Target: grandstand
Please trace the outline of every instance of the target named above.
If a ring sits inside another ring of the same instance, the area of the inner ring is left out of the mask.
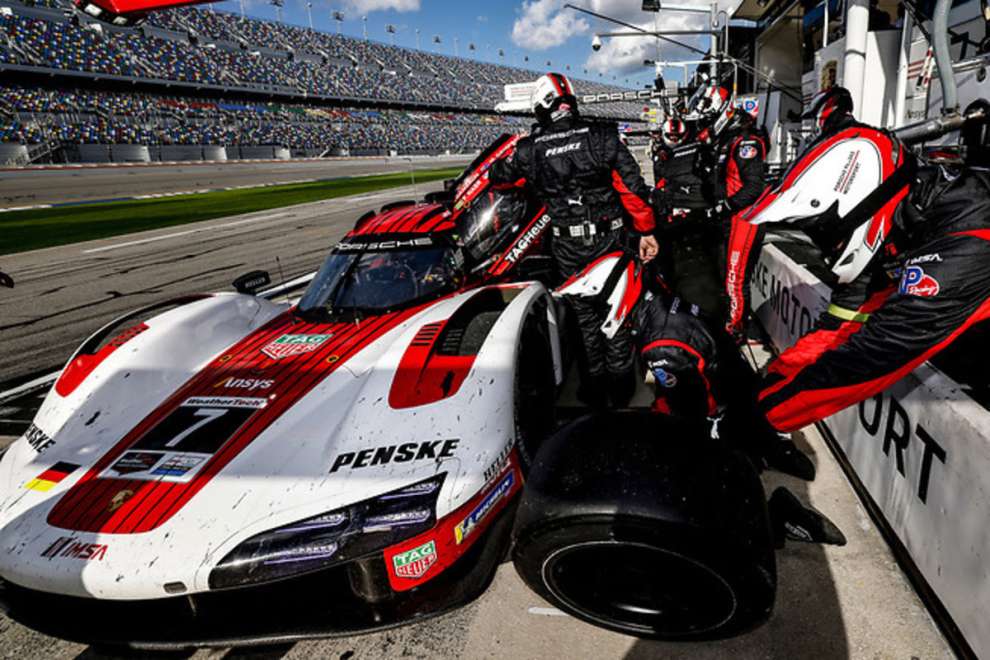
[[[0,71],[6,72],[0,88],[0,143],[17,146],[20,160],[86,159],[84,145],[213,146],[223,147],[274,146],[298,155],[406,154],[469,151],[484,146],[500,133],[526,130],[525,118],[494,115],[491,111],[505,84],[533,80],[539,72],[416,50],[193,7],[155,13],[139,29],[120,29],[90,22],[54,0],[24,0],[0,10]],[[635,119],[642,107],[631,102],[589,107],[592,113],[619,119]],[[620,88],[575,79],[580,94],[615,92]]]

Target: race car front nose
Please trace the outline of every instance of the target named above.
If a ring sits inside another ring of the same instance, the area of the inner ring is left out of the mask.
[[[209,584],[211,589],[231,588],[277,580],[325,568],[363,556],[404,540],[431,528],[436,522],[436,502],[447,473],[441,473],[436,476],[379,496],[267,531],[248,538],[228,553],[210,573]]]

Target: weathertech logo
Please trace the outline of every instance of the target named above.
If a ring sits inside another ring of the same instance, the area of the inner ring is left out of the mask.
[[[261,349],[262,353],[275,360],[304,353],[315,351],[333,335],[329,334],[318,334],[308,335],[304,334],[298,335],[289,334],[281,336]]]
[[[397,577],[409,579],[417,579],[421,577],[437,562],[438,556],[436,550],[435,542],[431,540],[423,545],[405,552],[396,554],[393,558],[393,569]]]
[[[47,548],[41,554],[42,557],[46,557],[52,559],[59,557],[64,557],[82,560],[93,560],[102,561],[106,553],[108,546],[104,544],[88,543],[79,542],[77,539],[70,537],[60,537]]]

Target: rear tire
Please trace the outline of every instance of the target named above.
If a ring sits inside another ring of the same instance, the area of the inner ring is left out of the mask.
[[[701,428],[642,411],[606,412],[576,420],[544,443],[530,471],[515,523],[513,561],[521,577],[533,590],[560,609],[594,625],[640,637],[677,640],[717,639],[740,634],[766,621],[772,611],[776,587],[775,560],[763,489],[754,467],[741,454],[723,452]]]

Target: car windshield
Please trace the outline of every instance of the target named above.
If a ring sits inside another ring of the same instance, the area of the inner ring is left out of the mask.
[[[321,311],[330,314],[343,311],[358,311],[366,313],[382,313],[411,305],[456,289],[459,270],[455,250],[449,246],[431,245],[406,249],[379,249],[383,245],[390,242],[358,244],[341,244],[326,260],[300,302],[299,309],[304,312]]]

